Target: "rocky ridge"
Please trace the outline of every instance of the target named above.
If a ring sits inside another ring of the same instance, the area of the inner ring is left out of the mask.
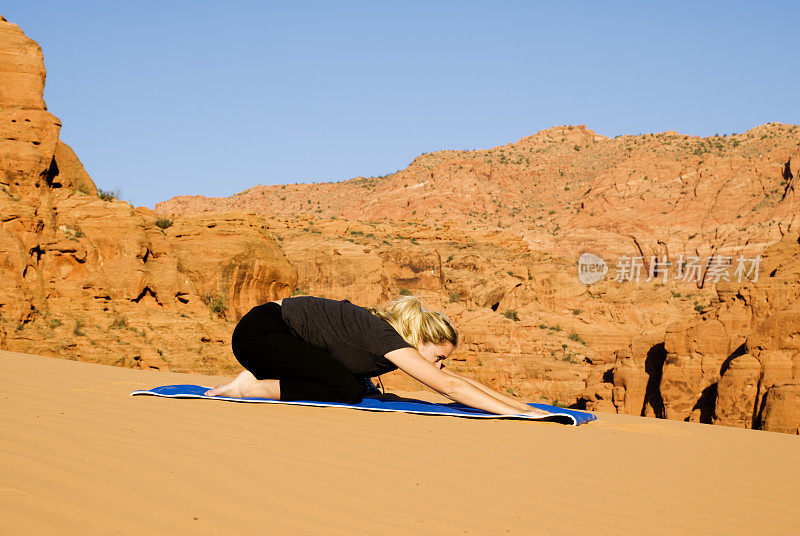
[[[514,231],[537,249],[570,256],[589,248],[611,257],[633,251],[645,255],[711,254],[717,251],[752,254],[777,241],[788,228],[797,225],[799,202],[794,181],[800,167],[800,126],[769,123],[740,134],[703,138],[670,132],[613,138],[598,135],[582,125],[550,128],[507,145],[485,150],[441,151],[420,155],[407,168],[382,177],[360,177],[340,182],[257,186],[225,199],[183,195],[155,205],[158,212],[174,214],[242,210],[269,216],[307,216],[323,220],[331,218],[399,223],[420,222],[466,226],[477,231],[498,228]]]

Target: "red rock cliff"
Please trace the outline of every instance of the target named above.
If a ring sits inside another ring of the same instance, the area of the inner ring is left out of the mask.
[[[71,149],[59,139],[60,121],[46,109],[43,97],[45,74],[41,48],[14,25],[1,18],[0,31],[0,215],[0,348],[80,359],[157,368],[217,371],[237,369],[228,344],[233,321],[254,305],[287,295],[295,285],[297,274],[273,240],[266,222],[255,216],[191,216],[162,220],[148,209],[135,209],[125,202],[98,198],[96,187]]]

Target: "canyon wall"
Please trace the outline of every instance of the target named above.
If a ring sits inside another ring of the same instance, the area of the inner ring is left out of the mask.
[[[254,305],[286,295],[296,286],[297,274],[273,239],[265,220],[253,215],[196,216],[172,220],[105,195],[98,197],[98,190],[71,148],[59,139],[60,121],[46,109],[43,97],[45,74],[41,48],[16,26],[2,19],[0,25],[0,158],[0,348],[89,361],[178,370],[232,371],[239,368],[228,347],[232,322]]]

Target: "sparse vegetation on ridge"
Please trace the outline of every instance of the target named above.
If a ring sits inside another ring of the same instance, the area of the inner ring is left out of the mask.
[[[97,194],[99,198],[105,201],[112,201],[118,199],[120,194],[119,190],[114,191],[106,190],[99,188],[97,190]]]

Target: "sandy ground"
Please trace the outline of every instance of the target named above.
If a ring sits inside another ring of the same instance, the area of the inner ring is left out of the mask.
[[[142,371],[0,351],[0,534],[226,535],[230,534],[313,535],[610,534],[760,534],[800,534],[800,440],[797,436],[600,413],[598,421],[578,427],[535,421],[481,420],[323,408],[128,396],[132,390],[179,382],[213,386],[224,378],[154,371]]]

